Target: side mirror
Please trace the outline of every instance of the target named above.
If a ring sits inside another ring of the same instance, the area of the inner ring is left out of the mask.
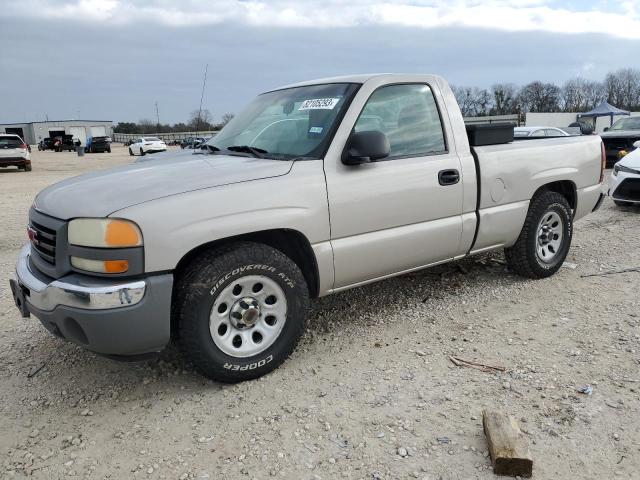
[[[603,131],[605,132],[609,131],[609,127],[605,127]]]
[[[342,162],[347,165],[356,165],[373,162],[388,157],[390,153],[390,144],[388,139],[385,134],[379,131],[362,131],[360,132],[354,132],[350,137],[348,141],[342,157]]]
[[[633,142],[633,147],[636,149],[640,148],[640,140]]]

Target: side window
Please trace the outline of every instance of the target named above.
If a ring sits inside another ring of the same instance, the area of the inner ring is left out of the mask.
[[[362,111],[354,127],[354,131],[366,131],[377,130],[382,132],[388,137],[390,144],[390,154],[389,159],[403,157],[434,154],[446,151],[443,128],[433,94],[429,86],[421,84],[408,84],[406,85],[392,85],[380,88],[372,94]]]

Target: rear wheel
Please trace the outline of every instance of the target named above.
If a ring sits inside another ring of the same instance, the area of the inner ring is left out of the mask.
[[[140,150],[140,155],[143,156],[145,155],[145,153],[143,149],[141,147]]]
[[[505,249],[506,260],[511,270],[523,276],[531,278],[545,278],[554,274],[562,265],[569,251],[572,235],[572,216],[570,207],[565,197],[558,193],[550,191],[544,191],[535,195],[530,204],[523,228],[517,241],[512,247]]]
[[[295,263],[281,252],[263,244],[244,242],[208,251],[196,258],[177,278],[173,309],[174,321],[177,321],[179,341],[182,348],[202,374],[215,380],[226,382],[238,382],[259,377],[275,369],[293,352],[304,330],[308,303],[308,289],[301,271]]]
[[[130,156],[134,156],[134,154],[131,148],[129,146],[129,154]]]

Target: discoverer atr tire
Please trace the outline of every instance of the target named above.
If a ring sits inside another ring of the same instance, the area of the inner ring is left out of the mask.
[[[203,375],[221,382],[233,383],[257,378],[277,368],[292,353],[304,331],[309,300],[308,288],[303,275],[298,266],[280,251],[260,243],[241,242],[203,252],[177,275],[172,312],[180,347]]]
[[[534,279],[546,278],[557,272],[561,267],[569,251],[573,230],[573,219],[570,206],[566,198],[561,194],[550,191],[542,191],[534,196],[530,203],[527,215],[522,229],[518,239],[512,247],[505,249],[505,255],[509,268],[517,274]]]

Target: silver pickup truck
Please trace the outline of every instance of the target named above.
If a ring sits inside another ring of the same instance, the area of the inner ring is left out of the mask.
[[[176,340],[204,376],[232,383],[257,377],[274,369],[291,354],[303,332],[309,299],[494,249],[504,249],[510,270],[533,279],[550,276],[560,268],[570,248],[574,222],[600,206],[605,155],[599,136],[569,137],[513,142],[469,136],[450,86],[439,76],[382,74],[324,79],[289,85],[260,95],[195,154],[176,155],[68,179],[39,192],[29,215],[29,242],[21,251],[11,285],[16,303],[25,317],[33,313],[52,334],[114,358],[143,358]]]

